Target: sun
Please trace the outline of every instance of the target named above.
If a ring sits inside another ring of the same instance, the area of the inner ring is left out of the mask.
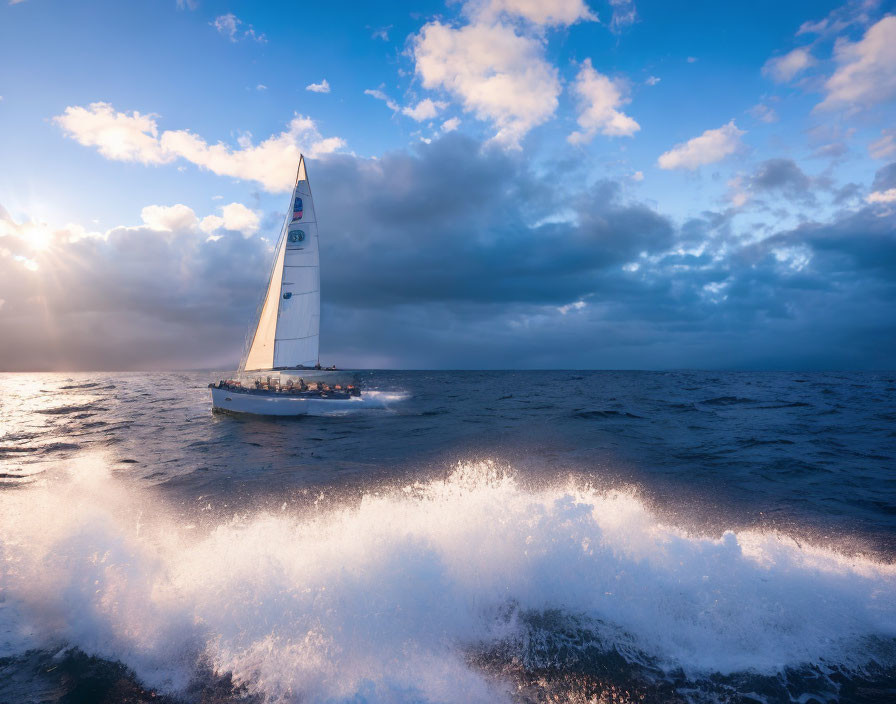
[[[44,251],[48,249],[52,243],[53,239],[53,232],[48,225],[39,223],[28,223],[21,228],[20,235],[28,244],[31,249],[37,251]]]

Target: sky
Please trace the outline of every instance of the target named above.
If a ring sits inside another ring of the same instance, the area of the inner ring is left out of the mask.
[[[235,368],[265,284],[300,153],[304,152],[320,225],[323,363],[367,368],[893,369],[896,358],[896,3],[882,0],[736,3],[629,0],[466,0],[383,3],[216,2],[209,0],[98,1],[0,0],[0,67],[0,371]]]

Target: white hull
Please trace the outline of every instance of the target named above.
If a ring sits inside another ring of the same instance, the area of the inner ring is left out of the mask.
[[[364,400],[360,397],[352,397],[348,399],[330,399],[273,394],[269,395],[235,392],[220,388],[211,388],[214,409],[238,413],[274,416],[327,415],[360,408]]]

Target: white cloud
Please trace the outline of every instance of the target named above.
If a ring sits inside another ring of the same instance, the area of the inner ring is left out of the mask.
[[[458,117],[453,117],[443,122],[441,128],[442,131],[447,133],[456,130],[459,126],[461,121]]]
[[[556,26],[570,25],[580,21],[597,21],[597,17],[583,0],[494,0],[470,0],[464,7],[464,12],[476,22],[492,22],[502,15],[522,18],[537,25]],[[611,4],[626,4],[631,0],[611,0]]]
[[[260,43],[267,43],[267,37],[263,34],[257,34],[251,26],[244,34],[244,37],[251,39]]]
[[[631,175],[632,180],[637,181],[635,182],[640,182],[644,180],[644,175],[642,171],[636,171]]]
[[[751,196],[742,176],[737,176],[728,180],[727,184],[729,189],[726,196],[735,208],[741,208],[750,200]]]
[[[234,43],[243,38],[247,38],[265,44],[267,40],[264,34],[257,34],[250,24],[246,30],[240,30],[245,23],[232,13],[218,16],[210,24],[222,35]]]
[[[884,159],[896,156],[896,128],[889,130],[883,130],[881,138],[869,144],[869,152],[872,157],[876,159]]]
[[[567,315],[570,311],[579,311],[585,308],[587,304],[584,300],[579,300],[574,302],[557,307],[557,311],[563,315]]]
[[[807,21],[802,23],[797,32],[797,36],[805,34],[820,34],[824,32],[828,25],[828,19],[823,19],[818,21]]]
[[[661,78],[654,76],[650,76],[645,80],[645,84],[649,86],[654,86],[660,82],[661,82]]]
[[[818,109],[866,107],[896,98],[896,16],[890,15],[882,19],[868,29],[862,39],[854,43],[839,39],[835,46],[834,55],[838,68],[824,85],[828,95],[817,107]]]
[[[223,227],[224,221],[222,217],[215,215],[209,215],[202,219],[199,227],[211,237],[209,238],[216,238],[221,237],[218,235],[214,235],[215,231]]]
[[[181,204],[176,204],[172,206],[151,205],[144,207],[141,212],[141,217],[145,225],[151,229],[158,231],[190,230],[198,226],[199,221],[194,211],[188,206]]]
[[[686,60],[687,62],[692,64],[697,62],[699,58],[691,56],[688,56]]]
[[[205,216],[199,224],[201,230],[209,234],[221,229],[240,232],[245,237],[249,237],[258,232],[260,225],[260,219],[258,214],[241,203],[234,202],[222,207],[220,216],[216,215]]]
[[[580,113],[577,121],[582,129],[569,135],[568,139],[569,143],[578,144],[588,142],[599,132],[608,136],[631,136],[641,128],[635,120],[616,109],[628,101],[623,95],[622,84],[613,81],[608,77],[596,71],[593,67],[590,59],[585,59],[573,85],[573,90],[578,98]]]
[[[812,250],[805,246],[792,246],[790,247],[782,247],[771,249],[771,253],[779,263],[787,265],[791,269],[797,271],[802,271],[811,263],[812,257]]]
[[[896,203],[896,188],[891,188],[884,191],[875,191],[871,193],[865,198],[868,203],[877,203],[881,204],[892,203]]]
[[[496,141],[512,148],[518,148],[520,141],[532,128],[547,121],[555,112],[561,87],[557,70],[544,58],[544,43],[540,39],[519,34],[510,26],[502,24],[475,24],[454,28],[436,21],[426,24],[413,39],[413,51],[417,72],[425,88],[444,89],[459,99],[464,109],[482,120],[489,121],[497,128]]]
[[[36,271],[41,267],[35,259],[29,258],[22,255],[13,255],[12,259],[20,264],[27,270],[32,272]]]
[[[240,22],[234,14],[229,13],[216,17],[211,24],[221,35],[227,37],[231,41],[236,42],[236,33]]]
[[[52,118],[66,132],[84,146],[95,146],[102,155],[110,159],[122,161],[136,161],[147,164],[158,164],[172,161],[176,156],[164,153],[161,148],[158,137],[158,129],[154,114],[142,114],[136,111],[129,114],[116,112],[110,104],[100,102],[90,104],[87,108],[78,106],[67,107],[62,115]]]
[[[265,91],[267,90],[267,86],[263,84],[259,84],[256,86],[256,90],[261,91]]]
[[[561,87],[557,69],[545,57],[546,41],[544,35],[545,27],[564,27],[583,21],[598,21],[597,17],[583,0],[465,0],[462,11],[468,24],[455,26],[437,21],[429,22],[413,37],[412,48],[416,72],[425,88],[445,90],[458,100],[464,110],[493,125],[497,132],[492,140],[511,148],[519,148],[521,140],[530,130],[551,118],[556,110]],[[431,119],[433,110],[427,106],[424,113],[422,103],[415,108],[407,107],[401,111],[415,119]],[[630,0],[612,0],[621,10],[632,4]]]
[[[413,108],[409,106],[402,108],[401,112],[406,115],[419,122],[425,120],[434,118],[440,111],[447,107],[447,103],[440,101],[435,101],[428,98],[422,100]]]
[[[876,11],[880,0],[848,0],[844,4],[834,9],[824,18],[818,21],[806,21],[798,29],[797,36],[808,34],[815,34],[822,38],[834,35],[853,25],[869,25],[872,20],[872,14]]]
[[[245,236],[249,236],[258,232],[260,225],[260,220],[259,216],[256,212],[237,202],[226,205],[222,208],[222,215],[224,222],[223,228],[240,232]]]
[[[748,112],[754,118],[762,122],[770,124],[778,121],[778,116],[775,110],[763,103],[759,103],[751,108]]]
[[[258,182],[268,191],[282,191],[291,188],[299,155],[302,151],[312,157],[336,151],[345,145],[344,140],[338,137],[322,138],[312,120],[303,116],[295,116],[289,125],[289,129],[254,146],[249,137],[240,138],[238,150],[222,143],[210,145],[201,138],[186,130],[163,132],[160,140],[162,148],[215,173]]]
[[[612,31],[617,32],[626,26],[634,23],[637,18],[637,12],[633,0],[608,0],[613,9],[610,25]]]
[[[320,83],[313,83],[306,86],[306,91],[309,91],[319,93],[329,93],[331,89],[329,84],[327,80],[323,79]]]
[[[664,169],[676,169],[681,168],[693,170],[701,166],[719,161],[737,150],[741,143],[740,138],[745,132],[736,127],[734,120],[717,129],[707,130],[701,135],[676,146],[672,149],[662,154],[658,159],[658,165]]]
[[[724,292],[729,285],[729,282],[724,281],[722,282],[712,282],[705,284],[702,288],[702,293],[705,298],[710,301],[717,304],[724,302],[729,297]]]
[[[219,208],[221,215],[209,215],[200,220],[193,209],[183,204],[176,204],[171,206],[151,205],[144,207],[141,212],[141,219],[146,227],[159,232],[192,232],[200,230],[208,235],[223,229],[242,233],[243,237],[249,237],[258,232],[260,225],[259,214],[240,203],[234,202]]]
[[[795,49],[784,55],[770,58],[762,68],[762,73],[777,82],[784,83],[792,80],[795,76],[816,63],[808,48],[801,47]]]
[[[402,109],[399,105],[380,89],[366,89],[364,93],[384,102],[393,112],[397,112]]]
[[[167,130],[160,133],[156,121],[156,115],[118,112],[108,103],[94,103],[86,107],[68,107],[63,114],[53,119],[68,135],[83,145],[96,147],[104,157],[121,161],[134,161],[146,164],[163,164],[182,158],[216,174],[254,181],[270,192],[286,191],[291,187],[300,152],[312,157],[333,152],[345,146],[344,139],[337,137],[323,138],[312,119],[297,114],[289,124],[288,129],[255,145],[249,136],[240,137],[237,149],[223,143],[209,144],[201,137],[187,130]]]

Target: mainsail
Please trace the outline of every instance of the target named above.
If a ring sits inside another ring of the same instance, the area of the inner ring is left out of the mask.
[[[275,256],[266,294],[246,352],[240,366],[240,371],[269,370],[274,368],[299,366],[312,367],[319,363],[320,284],[318,236],[315,212],[303,156],[300,156],[296,182],[285,223],[275,250]]]

